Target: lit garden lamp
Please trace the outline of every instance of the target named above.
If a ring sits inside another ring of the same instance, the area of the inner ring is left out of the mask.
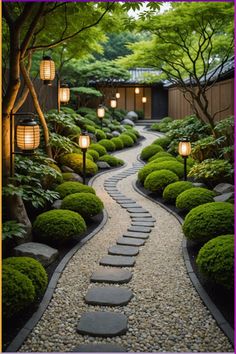
[[[143,113],[145,119],[145,104],[147,101],[147,97],[145,96],[142,97],[143,109]]]
[[[70,88],[65,84],[60,85],[60,80],[58,80],[58,112],[60,112],[60,107],[61,103],[63,104],[67,104],[69,102],[70,98]]]
[[[89,148],[90,142],[90,137],[84,133],[80,135],[79,140],[79,147],[81,148],[83,155],[83,184],[86,184],[85,180],[86,174],[86,153],[88,146]]]
[[[51,57],[49,56],[44,56],[40,63],[40,79],[43,80],[44,84],[52,86],[52,80],[54,80],[55,76],[55,64]]]
[[[187,159],[191,152],[191,145],[190,141],[186,138],[183,138],[182,141],[179,142],[178,151],[180,156],[181,155],[183,157],[184,161],[184,179],[186,182],[187,178]]]
[[[101,130],[103,126],[103,119],[105,115],[105,110],[104,106],[100,105],[99,105],[97,109],[97,117],[100,119],[101,123]]]
[[[121,98],[120,97],[120,93],[118,91],[115,96],[116,96],[117,99]]]
[[[139,87],[136,87],[135,90],[135,94],[139,94],[140,92],[140,91]]]
[[[113,110],[112,113],[112,118],[114,121],[114,111],[117,106],[117,100],[114,98],[113,97],[110,101],[110,105]]]

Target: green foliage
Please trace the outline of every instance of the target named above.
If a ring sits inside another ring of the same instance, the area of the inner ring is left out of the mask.
[[[162,157],[153,158],[151,157],[148,161],[148,163],[158,163],[168,161],[173,161],[177,162],[176,158],[172,156],[164,156]],[[154,157],[156,155],[155,153]]]
[[[87,107],[79,107],[77,111],[80,115],[85,116],[88,114],[95,115],[96,113],[95,114],[95,109]]]
[[[68,153],[72,153],[74,149],[78,147],[79,146],[75,143],[69,138],[56,133],[50,133],[50,138],[49,143],[51,147],[52,151],[53,157],[55,160],[58,160],[62,154]]]
[[[224,137],[223,137],[216,139],[212,136],[211,136],[198,140],[193,143],[191,154],[193,158],[199,162],[201,162],[206,159],[211,158],[217,157],[218,154],[219,156],[219,151],[218,151],[224,140]]]
[[[81,175],[83,170],[83,160],[82,155],[74,153],[70,154],[68,154],[61,156],[60,161],[61,164],[67,166],[71,168],[77,173]],[[88,159],[86,159],[86,176],[92,176],[96,174],[98,170],[98,168],[96,164]],[[90,145],[94,145],[96,144],[92,144]]]
[[[115,144],[111,141],[107,139],[103,139],[99,141],[99,144],[103,146],[107,151],[111,151],[112,152],[116,150]]]
[[[134,142],[134,141],[129,135],[125,134],[122,133],[119,137],[122,141],[124,145],[124,147],[129,147],[133,146]]]
[[[193,158],[189,156],[186,161],[187,162],[187,166],[190,167],[192,167],[196,162]],[[179,154],[176,158],[176,160],[182,163],[184,163],[184,160],[182,156],[180,155]]]
[[[33,233],[37,241],[51,245],[55,245],[59,246],[69,241],[76,236],[77,237],[81,237],[86,230],[86,225],[84,220],[81,215],[73,211],[67,210],[50,210],[39,215],[36,219],[33,225]],[[91,196],[93,194],[87,193]]]
[[[176,201],[176,207],[182,211],[187,212],[188,212],[192,209],[200,205],[207,203],[214,202],[214,199],[215,193],[205,188],[197,187],[193,188],[191,188],[182,192],[182,193],[177,196]]]
[[[144,187],[152,192],[159,194],[162,194],[163,191],[166,186],[171,183],[178,181],[178,177],[175,173],[168,170],[164,170],[155,171],[150,173],[145,180],[144,185]]]
[[[83,216],[86,220],[100,213],[103,209],[103,204],[100,198],[93,194],[89,193],[77,193],[69,195],[63,199],[61,208],[64,209],[68,209],[78,213]]]
[[[130,130],[129,130],[124,133],[129,136],[133,139],[134,143],[135,142],[137,141],[137,137],[135,133],[134,133]]]
[[[22,310],[27,308],[35,299],[35,290],[31,280],[26,276],[17,270],[7,265],[2,265],[2,306],[3,316],[6,317],[11,318]]]
[[[162,151],[160,152],[159,152],[154,155],[148,159],[148,162],[151,162],[160,157],[172,157],[170,158],[174,157],[173,155],[167,152],[163,151]]]
[[[95,190],[91,187],[83,184],[79,182],[69,181],[67,181],[57,186],[56,190],[59,194],[61,199],[65,198],[68,195],[76,193],[80,193],[82,192],[95,194]]]
[[[234,285],[234,234],[230,235],[225,235],[219,236],[207,242],[200,250],[197,257],[196,262],[199,270],[213,282],[221,285],[228,289],[233,289]]]
[[[76,93],[80,95],[90,96],[101,97],[102,97],[102,96],[101,92],[93,88],[89,87],[74,87],[70,89],[71,91]]]
[[[159,170],[158,165],[157,163],[151,163],[153,164],[148,164],[141,168],[138,173],[138,179],[143,185],[146,178],[151,172]]]
[[[96,151],[92,149],[89,149],[88,154],[87,152],[87,156],[90,155],[92,156],[94,162],[95,161],[96,162],[99,158],[99,153]]]
[[[98,141],[104,139],[106,139],[106,135],[104,131],[100,129],[96,129],[95,135]]]
[[[86,124],[85,123],[85,128],[87,132],[94,134],[96,133],[96,128],[93,126]]]
[[[20,272],[31,280],[35,290],[35,296],[37,297],[41,296],[44,292],[46,288],[48,281],[48,277],[46,272],[44,268],[39,261],[36,260],[30,257],[10,257],[8,258],[3,260],[3,264],[6,265],[10,266]]]
[[[116,146],[116,150],[120,150],[124,148],[124,144],[121,138],[117,137],[112,138],[111,140],[114,144]]]
[[[79,134],[79,131],[77,126],[76,123],[78,116],[74,111],[70,112],[71,113],[61,111],[60,113],[55,110],[52,110],[45,114],[45,118],[47,122],[48,126],[48,127],[53,134],[54,131],[54,133],[62,135],[75,135]],[[64,107],[63,110],[65,109]]]
[[[180,162],[170,159],[172,160],[167,159],[166,161],[160,162],[160,158],[157,158],[159,159],[152,161],[154,162],[148,163],[148,165],[152,165],[153,164],[157,166],[156,171],[157,169],[159,170],[163,169],[172,171],[173,172],[179,177],[182,178],[184,174],[184,166]]]
[[[2,240],[18,238],[24,238],[24,236],[26,233],[25,229],[25,225],[14,220],[10,220],[2,223]]]
[[[56,184],[58,184],[62,183],[63,180],[61,171],[59,167],[56,164],[52,163],[49,166],[58,172],[58,174],[55,179],[55,177],[50,175],[46,176],[41,179],[41,182],[44,189],[53,189]]]
[[[64,183],[66,181],[74,181],[73,173],[71,172],[64,172],[66,173],[62,173]]]
[[[96,151],[100,154],[98,155],[101,156],[107,154],[107,152],[106,148],[98,143],[94,144],[95,143],[91,144],[88,150],[89,151],[91,149]]]
[[[142,148],[141,154],[141,156],[140,154],[142,160],[146,161],[147,160],[158,152],[163,151],[163,148],[159,145],[155,145],[153,144],[148,146],[143,149]]]
[[[164,136],[165,137],[161,137],[153,141],[155,142],[151,143],[154,144],[159,145],[163,147],[163,149],[167,149],[167,148],[171,141],[168,137]]]
[[[166,186],[163,192],[163,197],[165,201],[175,204],[176,199],[178,196],[180,194],[186,190],[191,189],[193,188],[193,184],[191,182],[187,181],[180,181],[169,184],[167,187]]]
[[[229,141],[232,139],[234,128],[234,116],[231,116],[227,118],[219,121],[215,126],[214,130],[218,137],[221,136],[226,136]]]
[[[211,203],[207,203],[196,207],[189,212],[186,217],[183,226],[183,231],[186,237],[187,238],[196,242],[200,243],[205,242],[217,236],[224,234],[229,234],[233,233],[234,229],[234,208],[232,204],[224,202],[215,202]]]
[[[113,167],[122,166],[124,163],[124,161],[113,156],[109,155],[104,155],[99,158],[99,161],[103,161],[108,163],[109,165]]]

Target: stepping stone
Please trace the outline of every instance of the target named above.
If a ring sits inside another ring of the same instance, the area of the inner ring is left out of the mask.
[[[129,199],[125,198],[123,199],[119,197],[120,198],[116,198],[117,200],[118,201],[123,204],[129,204],[135,201],[131,200],[133,199]]]
[[[108,191],[111,191],[118,192],[118,188],[117,190],[116,186],[112,187],[105,187],[107,186],[103,187]]]
[[[88,353],[98,352],[102,353],[107,352],[111,353],[116,352],[126,352],[126,350],[122,347],[118,345],[111,343],[100,343],[96,344],[82,344],[72,350],[72,352],[90,352]]]
[[[138,222],[133,222],[132,221],[131,226],[141,226],[154,227],[154,223],[152,222],[142,222],[136,221]]]
[[[139,218],[137,217],[133,218],[132,216],[132,222],[155,222],[156,221],[153,217],[146,219],[148,218]]]
[[[139,208],[139,205],[134,202],[135,203],[130,204],[132,203],[124,204],[126,203],[119,204],[124,208]]]
[[[149,238],[149,234],[145,233],[129,232],[125,232],[127,233],[123,234],[123,237],[127,237],[141,239],[147,239]]]
[[[136,232],[140,232],[149,233],[151,232],[151,228],[150,227],[138,226],[130,226],[129,228],[128,226],[128,231]]]
[[[114,255],[131,256],[135,256],[139,253],[139,249],[138,251],[137,247],[120,246],[114,245],[116,246],[113,246],[108,249],[108,253]]]
[[[109,255],[102,258],[99,263],[102,265],[114,266],[121,267],[133,267],[135,263],[135,259],[134,257],[122,256]]]
[[[127,288],[107,286],[108,287],[98,287],[90,288],[87,293],[85,297],[85,302],[88,304],[97,305],[112,306],[116,306],[127,305],[133,296],[133,294],[131,290]]]
[[[147,212],[148,213],[140,213],[140,214],[136,212],[135,212],[130,215],[132,219],[133,218],[149,218],[153,217]]]
[[[130,208],[126,210],[130,213],[150,213],[148,211],[141,207],[136,207],[138,208]]]
[[[118,245],[137,246],[135,247],[141,246],[145,244],[145,240],[143,239],[139,239],[124,237],[122,237],[118,239],[117,242]]]
[[[91,276],[90,281],[92,282],[96,282],[103,283],[101,282],[108,283],[115,283],[120,284],[127,283],[131,280],[132,276],[132,274],[131,272],[127,270],[121,269],[111,268],[113,269],[103,268],[105,269],[98,270],[94,272]]]
[[[111,312],[89,312],[82,314],[77,327],[77,332],[81,334],[87,334],[92,336],[101,337],[112,337],[120,335],[126,333],[128,321],[126,316],[124,314]]]

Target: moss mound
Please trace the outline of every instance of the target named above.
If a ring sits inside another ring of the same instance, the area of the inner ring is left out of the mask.
[[[103,130],[99,129],[97,129],[95,133],[95,135],[98,141],[103,140],[101,139],[106,139],[107,138],[106,134]]]
[[[154,155],[148,159],[148,162],[151,162],[157,159],[157,158],[161,158],[165,157],[168,158],[166,157],[172,158],[176,160],[176,158],[172,155],[169,153],[162,151],[164,152],[160,151],[162,152],[159,152]]]
[[[157,163],[169,161],[173,161],[177,162],[176,158],[172,156],[173,157],[169,156],[165,156],[161,157],[158,157],[154,159],[150,160],[149,158],[148,163],[153,163],[151,162],[156,163]]]
[[[133,146],[134,142],[134,141],[129,135],[125,134],[121,134],[119,137],[122,141],[124,145],[124,147],[129,147]]]
[[[177,196],[186,190],[193,188],[193,184],[191,182],[185,181],[179,181],[170,184],[164,189],[163,194],[163,198],[170,203],[176,204],[175,203]]]
[[[91,187],[83,184],[79,182],[67,181],[57,186],[56,190],[60,195],[60,196],[62,199],[66,197],[67,195],[77,193],[83,192],[95,194],[95,190]]]
[[[145,161],[149,159],[151,157],[157,153],[164,150],[163,149],[160,145],[151,144],[153,145],[150,145],[146,147],[141,151],[141,156],[140,154],[141,159]]]
[[[178,181],[178,176],[174,173],[170,171],[166,170],[158,170],[160,171],[155,171],[150,173],[145,180],[144,185],[144,187],[152,192],[156,193],[161,194],[166,186],[171,183]]]
[[[101,143],[94,143],[92,144],[91,144],[88,150],[88,151],[92,149],[93,150],[97,151],[100,157],[101,156],[107,154],[107,151],[105,147],[101,145],[99,144]]]
[[[109,165],[113,167],[122,166],[124,163],[125,162],[121,159],[119,159],[113,156],[109,155],[105,155],[101,157],[100,156],[99,161],[103,161],[108,163]]]
[[[232,234],[234,230],[234,207],[232,204],[225,202],[214,202],[212,203],[207,203],[196,207],[189,212],[186,217],[183,226],[183,231],[186,237],[187,238],[194,241],[199,243],[206,242],[215,237],[224,234]]]
[[[138,173],[138,180],[143,184],[146,178],[150,173],[159,169],[158,165],[157,163],[153,164],[155,163],[151,164],[148,164],[141,168]]]
[[[214,192],[207,189],[205,188],[197,187],[195,188],[191,188],[182,192],[182,193],[177,196],[176,203],[176,207],[182,211],[187,212],[188,212],[192,209],[200,205],[207,203],[214,202],[214,198],[215,194]]]
[[[234,235],[222,235],[224,236],[219,236],[209,241],[201,248],[197,257],[196,262],[201,272],[212,281],[223,286],[228,289],[233,289],[234,285]]]
[[[134,142],[138,141],[137,140],[137,138],[136,134],[129,130],[128,129],[125,133],[125,135],[127,135],[131,137]]]
[[[82,155],[74,153],[70,153],[72,154],[67,154],[60,157],[60,163],[71,168],[77,173],[81,175],[83,170],[83,159]],[[86,176],[92,176],[96,174],[98,170],[96,163],[86,158]]]
[[[173,172],[180,178],[182,178],[184,174],[184,167],[181,163],[174,160],[169,160],[161,162],[158,161],[154,161],[148,164],[155,164],[157,163],[159,167],[158,169],[160,170],[162,169],[169,170]],[[187,170],[188,172],[188,167]]]
[[[90,149],[89,148],[89,153],[88,153],[91,157],[92,155],[93,161],[97,162],[95,161],[98,161],[99,157],[99,153],[97,151]]]
[[[114,144],[116,148],[116,150],[120,150],[124,148],[124,144],[121,138],[117,137],[112,138],[111,140]]]
[[[4,259],[3,264],[6,265],[10,266],[15,269],[17,270],[26,276],[31,280],[35,290],[36,297],[37,297],[43,294],[46,288],[48,281],[48,277],[46,272],[43,266],[42,266],[40,262],[30,257],[8,257],[10,258]]]
[[[77,193],[69,195],[63,199],[62,205],[62,209],[68,209],[77,212],[82,215],[85,219],[87,219],[100,213],[103,209],[103,204],[100,198],[95,195],[88,193]]]
[[[106,139],[103,139],[99,141],[99,144],[103,146],[103,148],[104,146],[106,150],[112,152],[116,150],[116,147],[114,143],[110,140]]]
[[[152,144],[160,145],[161,146],[165,149],[167,149],[167,148],[171,141],[170,138],[163,136],[165,137],[161,137],[155,140],[154,141]]]
[[[33,225],[33,233],[37,240],[50,245],[60,245],[65,243],[70,240],[75,236],[79,237],[83,235],[86,230],[86,225],[84,219],[77,213],[73,211],[67,210],[52,210],[43,213],[38,216],[35,221]],[[93,194],[89,193],[87,194],[93,196]]]

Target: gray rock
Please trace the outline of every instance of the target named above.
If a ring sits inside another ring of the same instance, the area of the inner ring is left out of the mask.
[[[138,239],[136,238],[143,239],[147,239],[149,238],[149,234],[145,233],[129,232],[127,231],[124,235],[123,233],[123,237],[135,238]]]
[[[105,269],[98,270],[93,273],[90,279],[91,282],[97,282],[112,283],[116,283],[120,284],[127,283],[131,280],[132,276],[132,274],[130,271],[121,269],[111,268],[113,269],[103,268]]]
[[[72,352],[87,352],[91,353],[98,352],[102,353],[107,352],[111,353],[116,352],[126,352],[126,350],[122,347],[112,343],[100,343],[96,344],[96,343],[94,344],[82,344],[72,350]]]
[[[77,332],[83,334],[88,334],[92,336],[103,337],[111,337],[120,335],[126,333],[128,321],[126,316],[120,313],[106,312],[87,312],[82,315],[77,327]]]
[[[128,226],[128,231],[134,232],[138,232],[149,233],[151,232],[151,228],[150,227],[140,226],[130,226],[129,228]]]
[[[31,257],[39,261],[43,266],[47,266],[51,264],[58,256],[59,254],[57,250],[44,244],[33,242],[29,242],[18,246],[14,248],[14,254],[17,256],[24,256]]]
[[[129,208],[126,210],[130,213],[147,213],[149,212],[145,209],[139,206],[135,207]]]
[[[112,255],[132,256],[136,256],[139,252],[138,248],[136,247],[123,246],[119,246],[115,245],[116,246],[113,246],[108,249],[108,253]]]
[[[226,202],[230,199],[234,198],[234,193],[232,192],[228,192],[230,193],[225,193],[217,196],[213,199],[217,202]]]
[[[125,120],[121,121],[121,124],[125,125],[129,125],[133,127],[135,126],[134,122],[132,120],[128,119],[123,119]]]
[[[145,244],[145,239],[139,239],[124,237],[122,237],[118,239],[117,242],[118,245],[137,246],[135,247],[142,246]]]
[[[217,185],[216,185],[214,189],[213,189],[216,193],[223,194],[227,193],[234,192],[234,186],[232,184],[226,183],[221,183]]]
[[[144,213],[140,213],[134,212],[130,215],[132,219],[133,218],[152,218],[152,217],[148,212]]]
[[[52,208],[55,209],[61,209],[62,202],[63,201],[59,199],[57,200],[52,204]]]
[[[83,178],[79,175],[75,173],[72,172],[70,178],[67,179],[67,181],[72,181],[81,182],[82,183],[83,182]]]
[[[207,186],[203,183],[198,182],[194,182],[192,183],[194,187],[196,187],[207,188]]]
[[[132,218],[132,222],[143,222],[141,221],[148,222],[155,222],[156,221],[153,217],[147,218],[149,219],[145,218],[141,218],[135,217],[136,218]]]
[[[130,119],[134,121],[138,120],[138,114],[137,113],[133,111],[129,111],[126,116],[125,118],[126,118]]]
[[[97,161],[96,163],[99,168],[102,169],[110,169],[111,167],[107,162],[103,161]]]
[[[154,227],[154,223],[152,222],[148,222],[144,221],[146,222],[139,221],[135,221],[137,222],[133,222],[132,221],[131,226],[142,226],[146,227],[144,226],[150,227]]]
[[[109,255],[104,257],[100,260],[100,264],[103,265],[113,266],[122,267],[133,267],[135,263],[135,259],[134,257]]]
[[[62,166],[61,169],[62,172],[74,172],[74,170],[67,166]]]
[[[107,287],[98,287],[90,288],[87,293],[85,297],[85,302],[89,304],[95,305],[114,306],[119,306],[128,304],[128,303],[131,299],[133,295],[132,291],[126,288],[110,286],[105,286]]]
[[[113,137],[119,137],[120,135],[121,134],[117,131],[113,131],[112,133]]]

